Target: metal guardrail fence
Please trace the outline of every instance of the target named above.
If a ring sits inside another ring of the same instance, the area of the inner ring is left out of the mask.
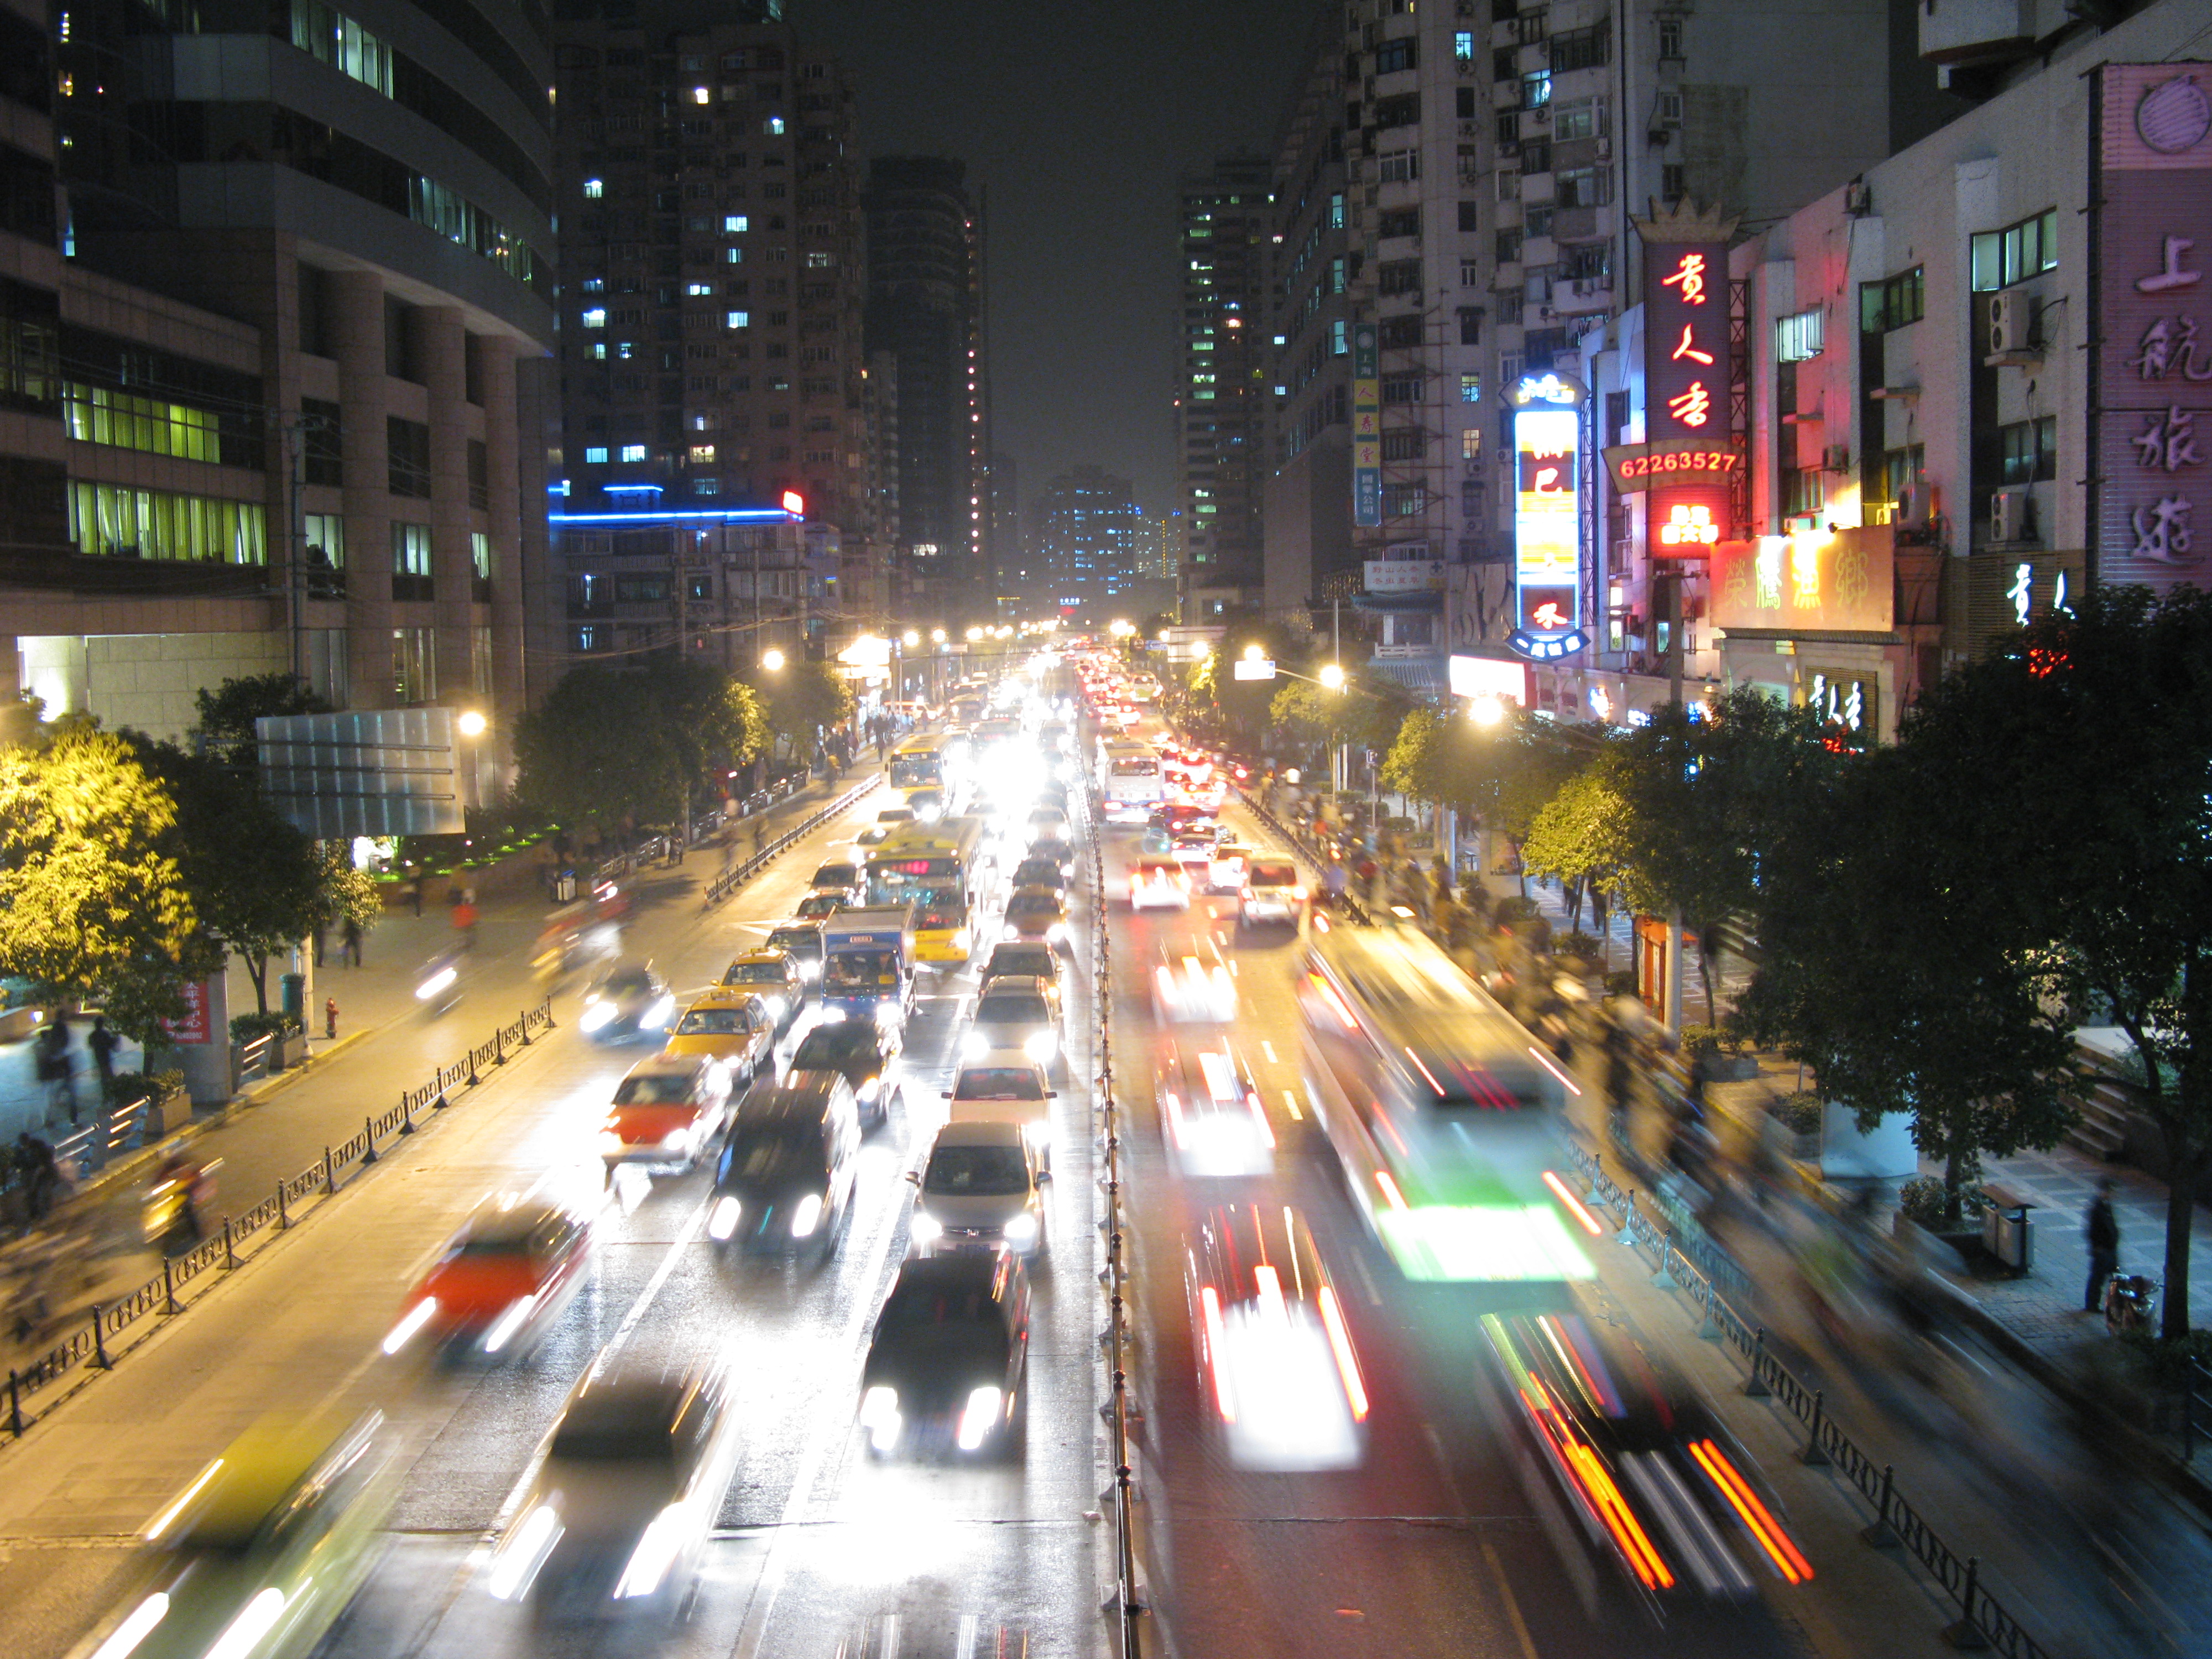
[[[883,775],[878,773],[848,790],[772,841],[765,842],[752,856],[721,873],[707,887],[701,909],[712,909],[747,883],[780,854],[831,817],[845,811],[880,786]]]
[[[1251,792],[1240,787],[1235,792],[1246,808],[1273,833],[1285,841],[1316,867],[1325,866],[1330,860],[1330,854],[1312,839],[1301,834],[1296,828],[1283,822]],[[1370,915],[1347,891],[1334,902],[1340,914],[1361,926],[1372,925]]]
[[[484,1075],[555,1027],[551,997],[520,1014],[454,1064],[441,1067],[429,1083],[404,1092],[392,1109],[365,1118],[361,1131],[337,1146],[326,1146],[320,1159],[299,1174],[279,1182],[270,1194],[240,1214],[222,1216],[220,1227],[180,1254],[165,1255],[161,1273],[128,1292],[90,1306],[68,1336],[27,1364],[8,1373],[4,1419],[9,1433],[20,1439],[33,1421],[24,1407],[25,1399],[80,1368],[112,1369],[107,1344],[148,1315],[173,1315],[184,1310],[178,1291],[208,1273],[229,1271],[239,1266],[238,1246],[258,1233],[289,1228],[295,1209],[310,1196],[335,1196],[343,1175],[380,1161],[380,1144],[416,1133],[416,1115],[447,1108],[453,1089],[477,1085]]]
[[[1808,1465],[1834,1467],[1875,1509],[1875,1519],[1860,1534],[1873,1547],[1902,1547],[1923,1566],[1961,1610],[1961,1618],[1943,1632],[1954,1647],[1991,1647],[2008,1659],[2050,1659],[2050,1655],[1980,1583],[1978,1558],[1960,1556],[1942,1541],[1927,1519],[1896,1490],[1893,1465],[1876,1466],[1826,1415],[1822,1391],[1806,1386],[1765,1346],[1765,1331],[1745,1320],[1723,1297],[1716,1279],[1728,1278],[1742,1289],[1749,1281],[1717,1246],[1678,1216],[1662,1224],[1645,1214],[1635,1198],[1607,1175],[1598,1157],[1569,1142],[1567,1158],[1587,1187],[1589,1203],[1610,1208],[1622,1218],[1614,1240],[1634,1251],[1653,1253],[1658,1263],[1650,1282],[1662,1289],[1680,1289],[1701,1311],[1700,1336],[1731,1345],[1749,1367],[1743,1391],[1751,1397],[1773,1397],[1807,1429],[1798,1457]]]
[[[1111,1033],[1112,963],[1107,909],[1103,842],[1097,830],[1104,820],[1093,791],[1087,784],[1083,795],[1089,819],[1094,932],[1094,981],[1097,1028],[1097,1097],[1105,1151],[1106,1241],[1109,1322],[1107,1332],[1110,1394],[1109,1407],[1113,1462],[1116,1553],[1116,1633],[1121,1659],[1140,1659],[1143,1605],[1136,1565],[1135,1488],[1130,1446],[1127,1369],[1131,1336],[1127,1294],[1127,1261],[1121,1152],[1121,1115],[1115,1088]]]

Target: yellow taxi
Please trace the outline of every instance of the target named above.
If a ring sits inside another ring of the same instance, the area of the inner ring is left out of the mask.
[[[722,1061],[732,1076],[742,1083],[770,1068],[776,1033],[775,1022],[758,995],[747,989],[718,987],[696,999],[672,1029],[664,1051],[673,1055],[708,1057]]]
[[[951,889],[925,890],[917,898],[914,907],[915,950],[916,961],[923,963],[961,964],[970,959],[972,939],[967,905],[961,892]]]

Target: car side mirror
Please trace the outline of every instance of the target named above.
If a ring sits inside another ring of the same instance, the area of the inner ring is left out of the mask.
[[[949,1100],[952,1098],[953,1095],[951,1091],[941,1091],[941,1097]]]
[[[909,1170],[905,1175],[905,1179],[911,1184],[919,1187],[921,1181],[921,1172]]]
[[[1058,1098],[1059,1091],[1054,1090],[1048,1090],[1046,1092],[1046,1098]]]

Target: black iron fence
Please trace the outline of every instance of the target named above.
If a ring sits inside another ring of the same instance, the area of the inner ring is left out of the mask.
[[[251,1237],[289,1228],[301,1206],[317,1197],[334,1196],[344,1178],[378,1162],[395,1139],[417,1133],[417,1115],[446,1110],[458,1091],[471,1087],[555,1028],[551,997],[500,1027],[459,1061],[440,1067],[429,1082],[402,1092],[395,1108],[364,1117],[362,1129],[340,1144],[326,1146],[320,1158],[301,1173],[280,1181],[270,1194],[242,1212],[222,1216],[220,1224],[182,1252],[164,1255],[160,1273],[126,1292],[95,1304],[76,1318],[64,1339],[8,1375],[6,1399],[0,1405],[9,1432],[20,1438],[33,1421],[24,1401],[81,1368],[107,1369],[114,1363],[109,1343],[146,1316],[175,1315],[187,1305],[179,1293],[204,1275],[234,1270],[240,1265],[239,1247]]]
[[[771,840],[765,839],[752,855],[720,873],[706,889],[702,909],[712,909],[743,886],[792,844],[832,817],[846,811],[879,786],[882,775],[873,775]]]

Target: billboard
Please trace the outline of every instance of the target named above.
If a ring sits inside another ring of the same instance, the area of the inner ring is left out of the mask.
[[[1378,527],[1382,525],[1379,360],[1376,328],[1371,324],[1360,324],[1353,328],[1352,401],[1352,454],[1353,474],[1354,525],[1362,527]]]
[[[2097,185],[2092,210],[2097,277],[2095,349],[2096,580],[2168,589],[2182,584],[2212,585],[2212,483],[2205,461],[2212,453],[2212,64],[2172,62],[2146,64],[2106,64],[2098,70]]]
[[[1448,684],[1450,695],[1469,697],[1493,696],[1526,708],[1528,700],[1528,670],[1524,663],[1452,653],[1447,659]]]
[[[477,805],[473,750],[465,769],[451,708],[416,708],[261,718],[255,726],[264,790],[278,811],[304,833],[317,839],[462,833],[466,806]]]
[[[1680,216],[1637,222],[1646,245],[1644,282],[1644,443],[1607,453],[1616,489],[1647,492],[1647,550],[1652,558],[1705,557],[1729,526],[1729,479],[1741,465],[1730,424],[1731,358],[1727,240],[1719,226],[1704,217]]]
[[[1524,378],[1511,389],[1516,472],[1515,506],[1516,611],[1510,642],[1525,656],[1549,660],[1583,648],[1589,642],[1579,629],[1581,410],[1584,392],[1579,383],[1554,373]]]
[[[1722,630],[1750,630],[1789,635],[1889,633],[1894,619],[1893,540],[1890,527],[1877,526],[1719,542],[1711,546],[1712,626]]]

